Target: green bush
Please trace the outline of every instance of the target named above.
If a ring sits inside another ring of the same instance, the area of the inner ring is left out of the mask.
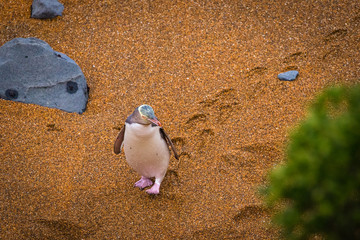
[[[285,164],[274,169],[270,174],[269,183],[265,189],[265,198],[268,205],[274,209],[274,222],[278,224],[287,239],[306,239],[317,237],[328,239],[360,239],[360,110],[360,85],[349,87],[334,87],[326,90],[318,97],[309,110],[308,116],[291,134],[286,156]]]

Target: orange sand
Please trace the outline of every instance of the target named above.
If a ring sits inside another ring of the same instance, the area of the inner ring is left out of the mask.
[[[85,74],[90,90],[87,112],[80,115],[33,105],[0,100],[0,164],[0,239],[278,239],[278,232],[270,226],[270,218],[256,193],[258,185],[263,183],[267,172],[282,159],[284,146],[290,129],[305,115],[306,106],[317,93],[326,86],[336,83],[354,83],[360,81],[360,2],[356,0],[335,1],[285,1],[185,0],[60,0],[65,6],[63,16],[52,20],[29,19],[31,0],[9,0],[0,2],[0,46],[16,37],[37,37],[49,43],[55,50],[66,54],[77,62]],[[154,197],[147,196],[145,192],[133,188],[133,184],[139,177],[126,163],[123,154],[116,156],[112,151],[113,143],[126,117],[141,103],[151,104],[181,155],[179,162],[172,158],[169,170],[161,189],[161,195]],[[284,82],[277,79],[278,72],[299,69],[300,76],[294,82]]]

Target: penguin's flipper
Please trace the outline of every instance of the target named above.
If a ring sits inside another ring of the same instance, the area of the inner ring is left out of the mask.
[[[178,161],[179,157],[173,144],[171,140],[162,127],[161,126],[160,131],[161,135],[164,139],[166,142],[168,146],[170,146],[173,152],[176,159],[177,159]]]
[[[119,134],[118,135],[114,144],[114,152],[115,154],[119,154],[121,151],[122,145],[123,145],[125,130],[125,124],[121,129]]]

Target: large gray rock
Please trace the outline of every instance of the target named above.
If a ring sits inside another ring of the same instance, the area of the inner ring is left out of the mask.
[[[88,98],[88,87],[84,76],[80,68],[74,61],[64,54],[55,51],[45,42],[36,38],[16,38],[4,44],[0,49],[0,98],[27,103],[32,103],[52,108],[57,108],[69,112],[74,112],[81,113],[85,111]]]
[[[62,11],[63,13],[64,8],[63,4],[62,4],[56,0],[33,0],[33,2],[31,8],[31,17],[34,18],[44,19],[53,18],[57,16],[62,16]]]

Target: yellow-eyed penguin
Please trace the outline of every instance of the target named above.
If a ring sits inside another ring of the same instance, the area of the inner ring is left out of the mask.
[[[150,178],[155,178],[155,184],[149,189],[145,191],[149,194],[159,194],[160,185],[166,173],[168,167],[170,156],[169,146],[174,153],[175,158],[178,159],[178,155],[171,141],[171,140],[165,132],[159,120],[157,119],[151,106],[147,105],[141,105],[135,109],[133,113],[126,119],[125,124],[121,130],[114,144],[114,153],[118,155],[123,147],[126,159],[128,163],[135,171],[141,175],[141,179],[135,183],[135,187],[143,189],[154,184]]]

